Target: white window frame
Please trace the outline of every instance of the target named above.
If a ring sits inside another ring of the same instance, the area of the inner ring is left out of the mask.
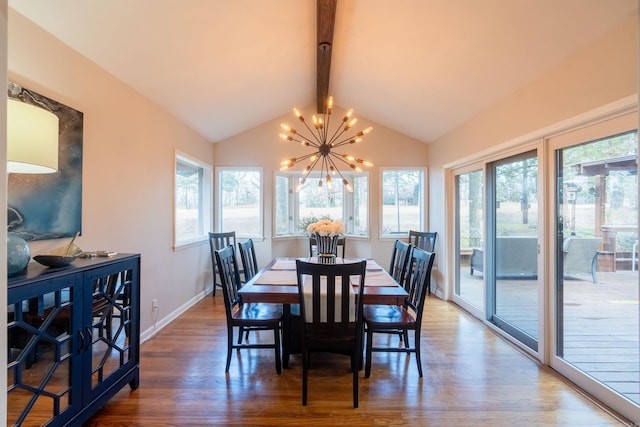
[[[236,231],[236,237],[246,239],[250,238],[264,240],[264,177],[263,168],[259,167],[216,167],[216,229],[218,232],[231,231]],[[257,172],[259,175],[260,188],[259,193],[260,197],[259,206],[259,229],[258,233],[247,233],[243,230],[225,230],[222,220],[222,211],[223,207],[221,198],[223,193],[222,188],[222,183],[221,174],[229,171],[246,172]]]
[[[426,206],[428,182],[428,169],[424,167],[381,167],[380,172],[379,201],[380,199],[379,210],[379,228],[380,238],[383,240],[387,239],[391,240],[404,237],[408,237],[408,229],[406,233],[385,233],[383,220],[384,216],[384,193],[383,180],[384,172],[389,171],[417,171],[421,172],[421,186],[419,206],[420,214],[420,222],[419,231],[425,230],[427,219]]]
[[[208,233],[212,226],[213,222],[212,202],[213,196],[213,186],[212,167],[213,166],[176,149],[174,157],[173,209],[172,224],[173,248],[176,249],[206,242],[208,238]],[[202,179],[200,183],[199,193],[198,220],[198,235],[193,237],[180,239],[177,235],[176,229],[178,201],[176,196],[177,186],[178,163],[181,163],[201,170]]]
[[[300,172],[276,172],[274,175],[274,187],[275,189],[277,177],[286,177],[288,180],[289,203],[288,216],[289,221],[287,234],[276,234],[275,226],[277,211],[276,201],[274,197],[273,210],[274,223],[273,230],[273,234],[276,238],[301,236],[302,234],[297,229],[297,225],[300,219],[298,210],[299,202],[298,192],[295,191],[300,179]],[[343,172],[344,177],[355,185],[353,178],[358,177],[367,177],[367,187],[368,199],[366,204],[367,210],[367,225],[365,234],[354,234],[354,225],[353,220],[355,208],[354,197],[355,192],[350,193],[344,189],[344,192],[341,221],[345,223],[345,235],[353,237],[368,238],[370,234],[369,231],[371,223],[370,192],[370,176],[368,172]],[[314,176],[312,180],[317,180],[319,176]]]

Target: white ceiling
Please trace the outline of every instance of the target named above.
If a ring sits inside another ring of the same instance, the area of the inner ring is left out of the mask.
[[[338,106],[354,109],[356,114],[425,142],[433,141],[551,68],[638,12],[636,0],[338,0],[329,91]],[[9,0],[10,6],[118,78],[163,107],[214,143],[287,113],[295,106],[303,108],[315,105],[316,83],[316,0]]]

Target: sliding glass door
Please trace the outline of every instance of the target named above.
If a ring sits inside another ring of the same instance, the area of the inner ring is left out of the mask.
[[[484,243],[484,173],[482,169],[477,169],[471,171],[458,173],[455,178],[455,219],[456,223],[455,242],[456,247],[455,254],[455,296],[461,299],[460,303],[465,305],[467,309],[484,313],[484,300],[485,294],[482,268]]]
[[[640,403],[640,344],[638,276],[638,144],[635,126],[635,115],[631,114],[602,122],[549,140],[555,169],[555,297],[556,333],[553,366],[578,383],[585,381],[601,383],[603,387],[597,388],[590,384],[590,390],[600,390],[599,398],[608,403],[612,397],[612,392],[631,402]]]
[[[487,319],[534,351],[538,350],[538,255],[539,251],[538,238],[538,162],[536,150],[490,163],[488,169],[488,198],[491,214],[487,226],[487,241],[483,267],[486,277],[488,290],[487,307]]]

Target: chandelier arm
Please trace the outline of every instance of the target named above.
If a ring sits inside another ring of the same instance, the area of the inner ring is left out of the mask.
[[[291,164],[291,166],[295,165],[301,162],[302,161],[306,160],[311,157],[315,155],[319,155],[319,152],[312,152],[314,153],[307,154],[299,158],[297,158],[295,162]]]
[[[340,137],[346,131],[343,126],[338,126],[340,127],[337,127],[334,133],[330,139],[327,143],[330,145],[334,146],[334,141]]]
[[[325,113],[324,116],[325,125],[323,139],[325,141],[327,141],[327,137],[330,125],[330,120],[331,114]]]
[[[351,168],[351,163],[348,161],[344,159],[342,155],[331,152],[330,154],[334,157],[339,160],[343,163]],[[332,158],[332,162],[336,168],[337,169],[338,169],[334,162]]]
[[[305,179],[306,180],[315,167],[315,166],[319,160],[319,158],[318,158],[314,160],[309,167],[309,168],[305,174],[304,173],[303,179]]]
[[[302,122],[313,137],[318,145],[318,146],[322,144],[322,141],[309,125],[308,125],[306,121],[304,121]],[[305,138],[306,140],[306,137]]]
[[[354,140],[354,144],[356,139],[358,138],[357,134],[351,137],[344,139],[336,143],[334,143],[332,147],[335,148],[345,145],[352,143],[350,141]]]
[[[334,167],[336,172],[340,177],[343,181],[347,179],[342,175],[342,174],[337,166],[332,159],[328,160],[331,162]]]
[[[306,141],[309,145],[314,147],[317,148],[319,147],[319,144],[313,140],[312,140],[305,136],[299,133],[297,133],[295,134],[299,136],[304,140],[299,140],[295,138],[292,137],[292,141],[295,141],[300,143],[304,145],[304,144]]]

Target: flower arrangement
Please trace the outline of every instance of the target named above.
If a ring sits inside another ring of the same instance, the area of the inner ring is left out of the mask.
[[[314,223],[309,224],[307,227],[307,232],[310,234],[316,234],[319,236],[328,236],[330,237],[343,235],[345,231],[345,225],[340,221],[334,221],[327,219],[322,219]]]

